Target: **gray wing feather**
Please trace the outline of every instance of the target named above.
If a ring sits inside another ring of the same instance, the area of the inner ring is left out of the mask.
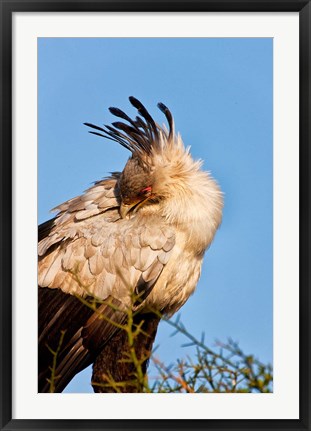
[[[139,214],[130,219],[120,219],[118,208],[118,198],[115,178],[97,184],[87,191],[85,195],[73,199],[59,206],[60,211],[48,236],[39,243],[39,285],[43,287],[59,288],[64,292],[83,296],[92,295],[102,299],[112,296],[119,299],[128,305],[131,292],[135,291],[139,283],[139,291],[143,290],[143,283],[146,282],[146,291],[150,292],[168,261],[175,243],[175,237],[173,229],[165,226],[165,221],[155,215],[143,216]],[[105,201],[107,206],[100,207]]]

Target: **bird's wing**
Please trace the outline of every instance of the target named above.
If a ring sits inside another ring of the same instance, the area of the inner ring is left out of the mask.
[[[107,209],[97,214],[83,218],[81,213],[87,210],[83,207],[70,213],[67,209],[62,209],[61,217],[43,226],[42,239],[39,243],[39,292],[48,290],[49,300],[42,301],[39,310],[39,319],[45,320],[41,327],[41,346],[46,349],[45,345],[53,343],[53,349],[57,348],[56,341],[60,336],[60,328],[70,329],[59,356],[58,365],[55,370],[57,377],[57,389],[62,390],[76,373],[92,362],[92,357],[97,354],[126,318],[126,308],[132,305],[133,293],[135,297],[135,307],[139,307],[155,285],[171,255],[175,242],[174,232],[155,216],[148,216],[148,224],[143,218],[135,217],[129,220],[120,219],[116,204],[116,198],[111,197],[112,201]],[[82,299],[90,296],[99,299],[99,309],[95,311],[81,303]],[[73,308],[77,316],[73,320]],[[95,205],[100,206],[94,199]]]
[[[96,185],[85,194],[58,207],[61,212],[54,220],[43,226],[44,236],[38,244],[39,263],[38,286],[60,289],[66,293],[77,294],[83,297],[89,295],[104,299],[111,295],[129,305],[129,292],[133,292],[146,297],[161,273],[163,268],[170,258],[175,242],[175,235],[173,229],[166,226],[165,221],[156,214],[145,216],[138,214],[130,219],[120,219],[118,199],[114,189],[103,182]]]
[[[76,374],[92,363],[96,355],[114,334],[125,321],[126,315],[118,309],[119,301],[111,297],[101,303],[97,303],[89,297],[86,302],[72,295],[63,293],[60,289],[39,288],[39,371],[38,386],[39,392],[49,392],[53,386],[53,392],[61,392]]]
[[[172,252],[175,238],[169,230],[155,228],[151,230],[144,226],[139,226],[118,236],[114,230],[110,235],[104,228],[101,236],[94,234],[91,238],[81,237],[76,241],[65,243],[52,250],[46,257],[51,266],[44,264],[39,271],[39,294],[47,289],[49,296],[39,308],[39,319],[44,318],[39,335],[40,341],[39,355],[43,355],[44,361],[39,360],[40,368],[47,371],[48,359],[52,363],[53,358],[46,346],[56,349],[62,330],[67,332],[59,354],[55,371],[57,378],[55,390],[60,391],[68,384],[75,374],[90,364],[104,346],[126,320],[127,316],[126,310],[132,300],[131,293],[134,293],[134,307],[139,307],[151,291],[159,277]],[[100,298],[96,311],[84,304],[80,296]],[[44,371],[40,381],[44,381],[43,392],[50,388],[46,379],[51,373]],[[75,269],[77,259],[81,264],[81,271]],[[46,279],[51,284],[44,288]],[[68,293],[63,293],[64,287]]]
[[[119,214],[112,210],[119,207],[119,190],[117,184],[117,180],[120,174],[115,172],[111,177],[97,182],[90,188],[81,195],[71,199],[54,208],[52,211],[58,212],[56,217],[40,225],[38,229],[38,255],[43,256],[51,246],[61,242],[66,238],[73,239],[79,237],[79,228],[83,225],[82,221],[94,216],[106,213],[106,219],[120,218]]]

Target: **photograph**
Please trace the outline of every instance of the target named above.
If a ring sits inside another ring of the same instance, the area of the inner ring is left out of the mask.
[[[37,37],[38,151],[38,393],[90,394],[99,393],[168,393],[172,394],[225,393],[273,393],[273,124],[273,37]]]
[[[62,2],[41,0],[17,2],[4,0],[0,7],[2,44],[2,139],[0,160],[2,173],[1,222],[1,334],[0,339],[1,429],[152,430],[263,430],[281,429],[310,430],[310,303],[309,299],[310,223],[310,113],[310,0],[233,1],[173,2],[74,1]]]

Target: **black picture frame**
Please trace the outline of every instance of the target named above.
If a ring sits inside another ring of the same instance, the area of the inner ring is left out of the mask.
[[[0,361],[1,429],[6,430],[66,429],[141,430],[225,430],[229,429],[268,430],[276,429],[289,430],[311,430],[310,411],[311,401],[310,397],[311,379],[310,366],[311,362],[310,347],[310,317],[311,313],[310,300],[310,169],[310,134],[311,58],[310,54],[311,46],[310,26],[311,22],[311,8],[310,1],[294,0],[203,0],[199,1],[181,0],[157,1],[135,0],[112,1],[98,0],[90,1],[82,0],[68,1],[24,0],[17,1],[0,0],[1,24],[1,144],[0,148],[1,174],[0,236],[1,240],[0,259],[1,288],[0,293],[1,319],[1,357]],[[299,159],[300,179],[300,226],[299,230],[300,270],[300,291],[299,295],[300,307],[300,335],[299,339],[300,369],[299,377],[300,393],[300,412],[298,420],[127,420],[20,420],[12,419],[12,13],[17,12],[77,12],[102,11],[126,12],[133,11],[156,12],[193,12],[197,11],[230,12],[299,12],[300,61],[300,123],[299,127],[300,137]]]

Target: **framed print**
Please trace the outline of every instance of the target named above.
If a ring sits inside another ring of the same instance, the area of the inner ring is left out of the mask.
[[[199,2],[28,2],[1,1],[2,43],[2,99],[1,294],[1,395],[2,429],[275,429],[310,429],[310,393],[309,208],[310,1]],[[51,295],[59,294],[70,302],[71,317],[87,305],[91,314],[71,332],[67,327],[60,342],[52,347],[49,329],[56,321],[63,328],[60,316],[66,302],[56,311]],[[119,269],[127,266],[136,288],[130,316],[123,306],[124,278]],[[167,272],[166,290],[156,290],[176,243],[179,262]],[[136,365],[125,385],[115,377],[116,363]],[[122,338],[112,327],[125,330],[129,355],[106,362],[121,350]],[[150,328],[146,316],[154,304],[161,304],[156,312],[167,313]],[[82,256],[75,248],[81,243],[86,266],[71,265],[70,256]],[[38,323],[43,349],[49,355],[41,375],[41,346],[38,359]],[[142,329],[143,353],[139,354],[131,331]],[[96,299],[114,298],[112,303],[87,304],[85,291]],[[200,280],[192,296],[200,271],[193,262],[204,257]],[[49,222],[52,207],[58,207],[57,218]],[[43,299],[45,316],[50,314],[50,321],[40,320]],[[154,279],[142,282],[151,266]],[[105,227],[96,225],[98,214],[105,219]],[[74,345],[77,329],[82,345]],[[136,262],[130,249],[142,254]],[[93,278],[83,279],[84,267]],[[77,219],[81,230],[72,231]],[[113,229],[122,222],[121,234]],[[206,175],[208,186],[198,181]],[[173,142],[180,148],[186,148],[177,154]],[[128,320],[135,322],[126,333]],[[180,292],[188,285],[186,298]],[[93,349],[97,335],[100,343]],[[182,160],[188,171],[181,170]]]

